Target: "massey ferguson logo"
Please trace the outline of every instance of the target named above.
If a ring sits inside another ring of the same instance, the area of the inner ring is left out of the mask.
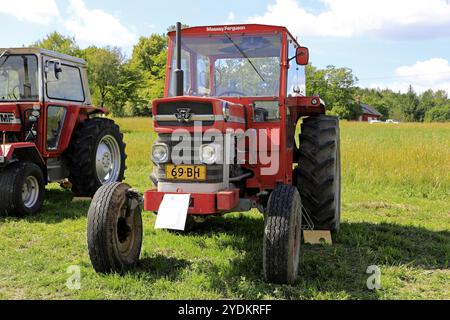
[[[175,114],[176,117],[179,122],[187,122],[191,121],[192,114],[190,108],[178,108],[176,113]]]
[[[0,123],[3,124],[10,124],[17,123],[17,121],[15,117],[14,113],[0,113]]]

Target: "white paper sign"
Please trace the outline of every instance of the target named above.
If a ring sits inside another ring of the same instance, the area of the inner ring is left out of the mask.
[[[161,203],[159,208],[155,225],[155,229],[185,230],[185,226],[189,207],[190,198],[191,194],[165,194],[163,200]]]

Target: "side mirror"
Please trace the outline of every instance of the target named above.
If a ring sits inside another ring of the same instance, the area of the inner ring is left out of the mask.
[[[298,47],[296,51],[296,61],[298,65],[308,65],[309,61],[309,49],[305,47]]]
[[[60,73],[62,73],[63,69],[62,71],[61,62],[58,60],[50,60],[46,62],[46,66],[45,71],[46,73],[51,72],[53,72],[55,79],[57,79],[57,81],[60,77]],[[50,67],[52,63],[53,65],[53,70],[50,70]]]
[[[54,74],[56,79],[59,79],[60,77],[60,73],[62,73],[63,69],[62,71],[61,62],[59,61],[55,61],[54,64]]]

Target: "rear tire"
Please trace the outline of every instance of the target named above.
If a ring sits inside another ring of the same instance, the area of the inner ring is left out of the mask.
[[[142,240],[142,218],[139,200],[129,195],[130,187],[126,184],[117,182],[102,186],[96,193],[89,208],[87,228],[87,240],[90,258],[95,271],[100,273],[119,272],[125,271],[135,266],[138,262],[141,250]]]
[[[78,126],[74,132],[73,139],[67,153],[70,174],[69,179],[72,185],[72,191],[76,196],[85,197],[92,197],[101,186],[108,183],[120,182],[124,179],[125,163],[126,158],[125,149],[125,144],[123,141],[123,135],[118,127],[112,120],[104,118],[93,118],[83,122]]]
[[[337,234],[340,228],[341,196],[341,173],[340,150],[340,139],[339,120],[335,117],[321,115],[314,117],[310,117],[303,120],[300,137],[300,151],[299,166],[293,173],[297,175],[294,179],[301,195],[303,205],[307,212],[310,216],[316,230],[329,230]]]
[[[45,196],[45,182],[42,170],[40,167],[33,163],[29,162],[19,162],[10,165],[10,166],[0,173],[0,215],[24,216],[37,214],[42,208]]]
[[[266,212],[263,245],[263,271],[266,280],[273,283],[284,284],[292,284],[298,279],[298,273],[299,259],[301,240],[301,222],[302,218],[301,211],[301,200],[298,191],[294,186],[282,185],[278,185],[270,196]]]

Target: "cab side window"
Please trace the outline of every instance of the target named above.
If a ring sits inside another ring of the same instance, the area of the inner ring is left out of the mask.
[[[301,66],[297,65],[294,58],[290,63],[288,71],[287,88],[287,94],[289,97],[296,96],[306,96],[306,70],[305,66]],[[295,56],[297,47],[295,43],[292,39],[288,38],[289,47],[289,51],[288,56],[290,58]]]
[[[279,102],[277,101],[254,101],[253,104],[253,121],[256,122],[268,122],[279,121],[280,117],[279,110]]]
[[[79,68],[67,65],[61,64],[60,67],[60,72],[56,73],[52,71],[55,70],[55,62],[49,61],[48,65],[47,80],[47,96],[51,99],[70,101],[79,102],[84,102],[85,98],[83,88],[81,74]]]

